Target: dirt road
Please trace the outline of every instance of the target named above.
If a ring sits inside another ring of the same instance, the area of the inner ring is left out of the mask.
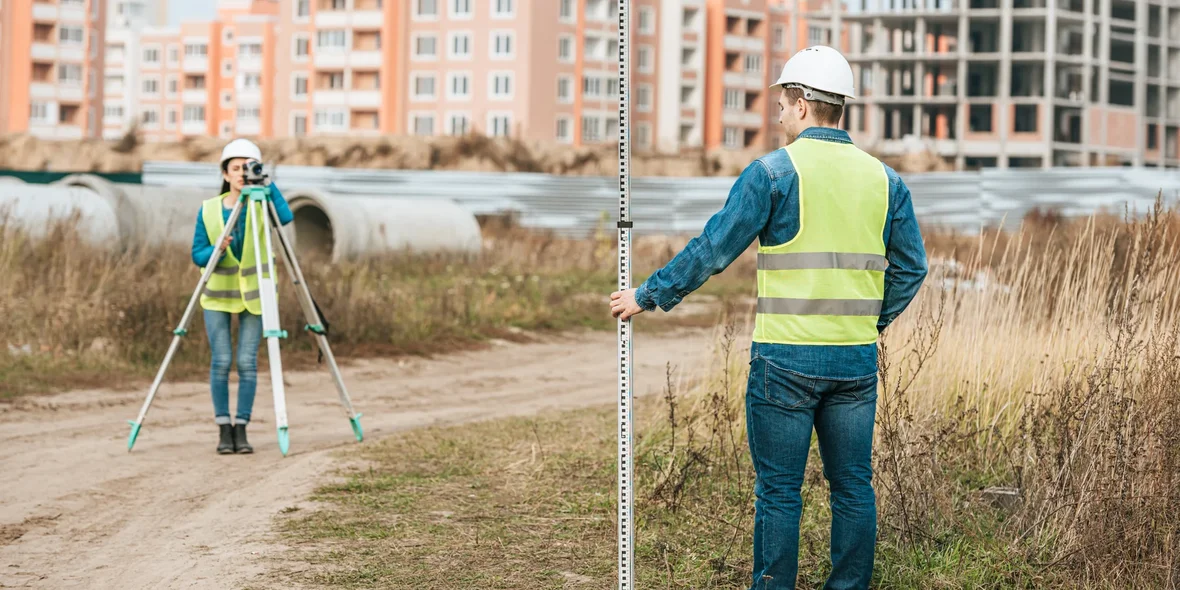
[[[134,419],[147,391],[79,391],[58,395],[28,397],[0,408],[0,587],[117,589],[176,588],[240,588],[266,574],[266,558],[283,550],[269,527],[275,514],[306,496],[334,466],[331,450],[356,444],[326,369],[287,373],[291,450],[284,459],[277,449],[268,374],[261,373],[251,432],[255,455],[218,456],[207,383],[165,383],[155,400],[133,453],[126,452],[127,419]],[[344,378],[364,423],[367,443],[395,430],[565,408],[614,403],[616,387],[615,334],[602,332],[550,337],[528,344],[495,343],[492,348],[431,359],[365,360],[344,368]],[[635,376],[638,396],[660,392],[666,361],[684,370],[702,366],[712,334],[694,330],[637,337]]]

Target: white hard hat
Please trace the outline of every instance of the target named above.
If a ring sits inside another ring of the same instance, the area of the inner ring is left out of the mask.
[[[771,88],[780,86],[804,88],[806,99],[843,105],[846,98],[855,98],[853,72],[847,60],[838,50],[824,45],[817,45],[803,49],[790,58],[783,68],[781,75]]]
[[[252,142],[246,139],[240,138],[232,141],[226,145],[223,149],[219,164],[222,165],[228,160],[234,158],[246,158],[261,161],[262,159],[260,150],[258,146]]]

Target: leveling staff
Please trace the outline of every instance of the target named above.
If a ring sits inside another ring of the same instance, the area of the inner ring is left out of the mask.
[[[909,305],[928,272],[924,247],[907,188],[893,169],[858,148],[838,126],[846,99],[855,98],[853,71],[836,49],[814,45],[791,57],[772,89],[780,88],[780,118],[788,145],[756,160],[739,176],[724,206],[672,261],[636,289],[613,293],[611,306],[614,317],[625,318],[660,307],[666,312],[741,255],[756,236],[759,240],[757,272],[758,299],[746,399],[748,442],[756,474],[753,543],[753,589],[794,589],[796,580],[802,485],[813,427],[817,436],[832,508],[831,559],[833,569],[824,589],[867,589],[872,575],[876,533],[875,494],[872,485],[871,453],[877,393],[877,339],[882,331]]]
[[[257,381],[257,355],[262,335],[262,315],[258,269],[255,262],[254,241],[246,236],[248,214],[243,210],[230,234],[224,240],[222,257],[199,298],[212,355],[210,381],[215,423],[219,426],[218,454],[253,453],[246,435],[246,428],[251,416]],[[262,161],[259,146],[245,139],[237,139],[224,146],[220,163],[223,182],[219,196],[206,200],[197,216],[192,249],[192,262],[203,269],[215,251],[214,245],[224,228],[245,184],[245,166],[248,161]],[[237,410],[232,421],[229,409],[229,372],[236,355],[239,380]],[[289,224],[294,218],[277,186],[270,184],[269,189],[282,226]],[[235,355],[231,340],[231,318],[236,315],[239,321],[238,344]],[[257,220],[259,244],[264,244],[262,220]],[[270,265],[263,254],[264,265]]]

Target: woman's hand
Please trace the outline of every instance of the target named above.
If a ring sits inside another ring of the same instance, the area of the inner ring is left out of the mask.
[[[233,238],[233,236],[229,235],[222,241],[221,247],[223,251],[228,251]]]

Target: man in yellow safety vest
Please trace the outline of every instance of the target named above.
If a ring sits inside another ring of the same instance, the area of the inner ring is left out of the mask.
[[[796,53],[785,65],[773,89],[779,89],[780,122],[788,143],[748,165],[735,183],[722,210],[708,221],[703,232],[639,287],[611,294],[612,315],[625,318],[659,307],[666,312],[737,258],[757,237],[757,304],[746,398],[748,444],[756,474],[753,543],[753,590],[794,589],[796,581],[802,482],[814,428],[832,501],[831,570],[825,590],[866,589],[872,576],[876,534],[876,510],[871,458],[877,391],[877,336],[911,303],[927,273],[926,254],[908,189],[894,170],[855,146],[839,125],[846,100],[855,98],[853,73],[846,59],[833,47],[813,46]]]

